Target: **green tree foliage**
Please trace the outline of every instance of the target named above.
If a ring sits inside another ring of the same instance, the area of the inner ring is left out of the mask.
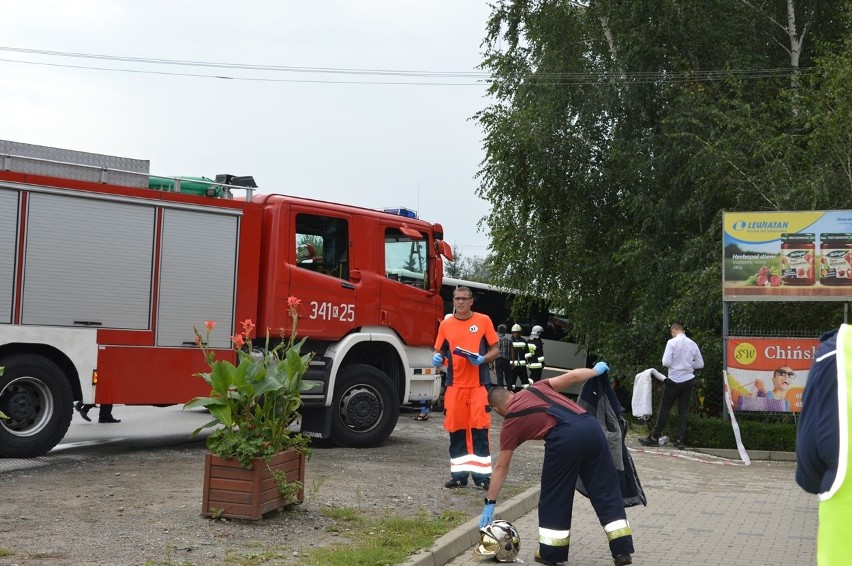
[[[469,280],[485,283],[491,283],[491,275],[489,265],[489,258],[483,258],[479,256],[474,256],[465,258],[463,269],[463,278]]]
[[[444,262],[445,270],[445,275],[448,277],[459,279],[463,278],[463,255],[460,248],[455,244],[452,246],[453,260]]]
[[[707,378],[721,382],[722,344],[721,255],[722,211],[843,209],[852,207],[852,102],[847,94],[852,72],[849,0],[819,2],[817,8],[778,0],[762,3],[739,0],[638,1],[497,0],[487,27],[483,67],[493,73],[492,104],[475,116],[485,132],[486,157],[479,172],[479,195],[491,203],[493,210],[486,220],[495,253],[489,260],[495,284],[525,289],[564,309],[572,324],[569,332],[625,374],[658,365],[671,322],[681,321],[705,353]],[[753,303],[731,305],[733,326],[814,333],[837,325],[843,313],[836,303]]]
[[[483,258],[479,256],[468,257],[463,255],[460,248],[455,243],[452,247],[454,261],[445,261],[445,276],[453,278],[486,283],[491,283],[490,257]]]

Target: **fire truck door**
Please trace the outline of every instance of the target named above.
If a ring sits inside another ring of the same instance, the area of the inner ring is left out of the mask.
[[[294,227],[293,241],[294,267],[291,271],[289,294],[302,300],[303,304],[298,326],[298,335],[320,340],[335,340],[343,336],[352,328],[360,324],[357,303],[358,288],[350,267],[350,220],[344,215],[336,216],[326,213],[318,213],[307,210],[293,210],[290,225]],[[275,308],[277,313],[286,312],[286,309]]]
[[[384,275],[381,279],[380,319],[382,324],[395,330],[408,345],[431,346],[435,336],[435,323],[436,317],[435,294],[430,291],[431,283],[429,262],[436,258],[429,258],[429,237],[424,233],[420,239],[404,234],[397,226],[387,225],[383,227],[384,237]]]

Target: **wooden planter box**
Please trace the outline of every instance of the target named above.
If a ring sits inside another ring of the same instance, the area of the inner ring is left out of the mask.
[[[280,493],[275,479],[263,458],[254,458],[252,470],[241,467],[237,460],[227,459],[208,453],[205,457],[202,516],[209,516],[258,520],[265,514],[294,503],[303,503],[304,497],[305,454],[290,450],[274,455],[269,461],[269,468],[285,473],[288,482],[301,481],[304,485],[294,498],[287,500]]]

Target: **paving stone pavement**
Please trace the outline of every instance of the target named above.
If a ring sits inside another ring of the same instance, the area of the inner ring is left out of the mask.
[[[628,508],[627,515],[633,531],[635,550],[633,564],[642,565],[805,566],[815,564],[815,551],[818,501],[816,496],[802,491],[794,481],[795,465],[794,461],[754,460],[747,466],[739,461],[687,450],[639,447],[630,449],[649,505]],[[605,537],[588,499],[577,493],[574,504],[568,565],[597,566],[612,565]],[[473,558],[472,549],[478,538],[478,517],[439,539],[432,548],[412,556],[406,566],[472,566],[494,563]],[[537,546],[537,505],[539,490],[535,488],[497,506],[495,517],[511,521],[521,533],[521,548],[518,563],[533,563],[533,553]]]

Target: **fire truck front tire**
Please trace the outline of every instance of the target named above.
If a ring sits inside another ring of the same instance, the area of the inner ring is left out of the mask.
[[[5,368],[0,380],[0,410],[9,418],[0,420],[0,457],[33,457],[45,454],[60,442],[69,428],[73,411],[73,401],[71,389],[65,375],[55,363],[43,357],[32,354],[15,354],[0,360],[0,366]]]
[[[361,364],[352,364],[342,368],[338,376],[332,406],[334,413],[332,418],[331,433],[332,440],[338,445],[344,447],[367,447],[379,445],[389,437],[397,423],[399,415],[399,403],[396,388],[386,374],[374,367]]]

